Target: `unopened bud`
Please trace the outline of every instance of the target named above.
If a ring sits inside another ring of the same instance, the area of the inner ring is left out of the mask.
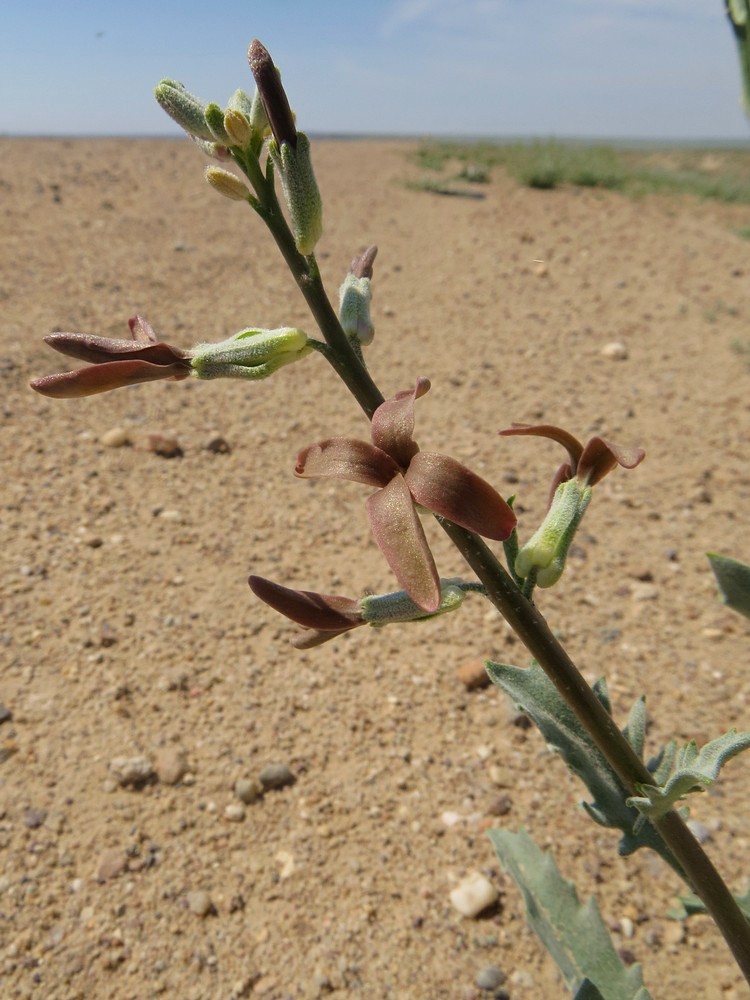
[[[229,199],[239,201],[247,201],[250,197],[250,192],[244,183],[234,174],[220,167],[210,166],[205,169],[205,177],[209,184],[218,192]]]
[[[224,115],[223,123],[225,132],[231,145],[243,148],[249,144],[252,134],[250,125],[248,119],[243,112],[233,109],[227,109]]]
[[[563,572],[569,548],[591,498],[592,490],[590,486],[582,487],[576,479],[569,479],[558,486],[549,509],[542,524],[529,541],[521,547],[516,557],[514,569],[517,576],[524,579],[534,570],[536,571],[536,585],[542,588],[550,587],[558,581]]]
[[[261,379],[267,377],[280,368],[304,357],[311,352],[306,334],[297,328],[282,328],[271,330],[248,328],[221,342],[200,344],[188,352],[194,374],[200,379],[227,378]]]
[[[359,277],[350,272],[346,276],[339,290],[339,319],[345,333],[351,338],[355,338],[363,345],[369,345],[372,341],[374,334],[374,328],[370,314],[370,304],[372,296],[370,279],[366,277]]]
[[[154,92],[157,101],[165,112],[182,128],[192,136],[211,141],[214,137],[207,124],[205,118],[206,105],[196,97],[186,90],[183,84],[173,80],[165,79],[158,84]]]
[[[218,142],[227,145],[232,145],[225,129],[224,124],[224,113],[218,104],[212,102],[205,107],[205,120],[212,137]]]
[[[296,147],[285,142],[280,145],[273,139],[269,144],[269,153],[280,174],[285,197],[289,211],[296,246],[300,253],[307,255],[312,254],[316,245],[322,234],[322,204],[320,194],[312,167],[309,140],[304,133],[298,131]]]

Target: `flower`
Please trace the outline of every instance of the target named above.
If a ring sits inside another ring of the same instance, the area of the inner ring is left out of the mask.
[[[552,425],[514,424],[509,428],[500,431],[501,436],[531,435],[551,438],[564,446],[568,452],[569,462],[560,466],[553,478],[547,512],[543,522],[531,538],[518,550],[513,569],[520,579],[531,578],[534,583],[543,588],[552,586],[562,575],[570,546],[592,496],[592,488],[617,465],[630,469],[635,468],[646,455],[642,449],[626,451],[597,436],[590,438],[584,446],[567,431]]]
[[[370,422],[372,443],[341,437],[333,438],[308,446],[299,453],[295,473],[302,478],[341,478],[380,488],[367,501],[368,517],[374,537],[400,584],[416,604],[424,611],[436,612],[441,600],[439,576],[416,510],[417,504],[471,531],[496,540],[504,540],[511,534],[516,522],[515,516],[506,502],[487,482],[450,457],[420,450],[413,438],[415,401],[430,389],[428,378],[419,377],[413,390],[401,391],[378,407]]]
[[[292,641],[296,648],[312,648],[361,625],[369,624],[377,628],[390,623],[419,621],[457,609],[464,601],[466,585],[457,580],[440,580],[440,605],[434,613],[428,613],[419,608],[405,591],[382,595],[370,595],[357,600],[341,596],[289,589],[260,576],[250,576],[248,583],[256,596],[273,608],[303,627],[306,631]]]
[[[75,333],[54,333],[45,338],[46,342],[61,353],[95,363],[91,367],[45,376],[30,383],[32,388],[44,395],[55,398],[74,398],[95,394],[135,383],[161,379],[182,380],[191,375],[200,379],[229,378],[261,379],[267,377],[279,368],[307,356],[312,350],[306,334],[298,329],[285,327],[272,330],[248,328],[218,343],[202,343],[189,350],[181,350],[159,341],[148,323],[138,315],[128,320],[133,340],[120,340]]]
[[[593,486],[606,476],[617,464],[628,469],[634,469],[646,457],[643,449],[623,450],[600,436],[591,437],[584,446],[571,434],[558,426],[544,424],[536,425],[513,423],[510,428],[503,429],[499,432],[501,436],[526,435],[545,437],[558,442],[567,450],[570,462],[562,464],[553,478],[550,494],[550,503],[559,484],[575,477],[582,488]]]
[[[74,398],[87,396],[136,383],[164,379],[177,381],[187,378],[191,372],[189,353],[159,341],[148,323],[137,315],[128,321],[132,339],[113,339],[84,334],[56,332],[44,338],[51,347],[63,354],[94,363],[91,367],[45,376],[30,383],[32,388],[43,395],[54,398]]]

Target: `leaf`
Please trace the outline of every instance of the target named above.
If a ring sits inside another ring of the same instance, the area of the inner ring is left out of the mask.
[[[707,556],[717,580],[722,596],[723,601],[732,609],[750,619],[750,567],[734,559],[714,553],[708,553]]]
[[[591,803],[584,802],[583,807],[591,818],[602,826],[620,829],[623,835],[618,844],[618,854],[626,856],[643,847],[649,847],[662,856],[680,876],[684,877],[681,868],[656,830],[650,823],[644,823],[636,809],[627,804],[628,791],[539,665],[534,662],[528,670],[488,661],[487,670],[492,682],[502,688],[518,706],[530,716],[551,748],[560,753],[568,767],[584,782],[593,798]],[[645,730],[645,706],[640,698],[631,711],[625,734],[638,753],[643,741]],[[611,708],[604,679],[594,686],[595,693],[610,714]]]
[[[518,886],[524,898],[527,922],[539,937],[557,964],[567,985],[579,1000],[647,1000],[651,996],[643,986],[640,964],[626,968],[619,958],[593,898],[584,904],[580,903],[573,883],[562,877],[550,852],[541,851],[525,830],[515,833],[506,830],[497,829],[488,831],[499,860]]]
[[[691,741],[677,751],[673,771],[667,780],[654,785],[642,784],[635,785],[641,795],[628,798],[627,804],[636,808],[644,817],[659,818],[680,802],[691,792],[700,792],[715,782],[723,765],[744,750],[750,748],[750,732],[738,733],[735,728],[708,743],[699,751],[695,741]]]
[[[683,920],[691,916],[698,914],[703,914],[707,912],[705,905],[699,898],[693,894],[689,894],[680,898],[680,907],[670,911],[668,915],[674,919],[679,920]],[[745,917],[750,921],[750,885],[743,895],[735,894],[734,898]]]

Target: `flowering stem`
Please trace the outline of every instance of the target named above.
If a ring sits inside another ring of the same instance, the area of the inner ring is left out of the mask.
[[[489,598],[543,669],[627,789],[635,795],[637,784],[651,784],[654,779],[552,632],[538,609],[523,593],[480,537],[438,516],[440,524],[472,568]],[[263,217],[304,297],[329,349],[324,354],[369,418],[385,399],[352,347],[325,292],[315,258],[299,253],[278,202],[271,181],[255,174],[251,178],[259,197],[258,213]],[[651,820],[682,869],[691,888],[700,897],[722,933],[746,979],[750,982],[750,925],[715,867],[680,816],[673,810],[659,819]]]

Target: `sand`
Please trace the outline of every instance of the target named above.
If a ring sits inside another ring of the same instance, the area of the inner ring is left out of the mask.
[[[513,999],[566,996],[556,971],[524,921],[521,897],[492,854],[487,826],[527,827],[585,897],[594,892],[618,946],[643,964],[646,983],[657,997],[743,997],[747,991],[717,930],[702,916],[680,925],[666,916],[682,885],[655,856],[616,857],[617,836],[581,815],[582,788],[494,688],[467,692],[455,671],[484,656],[526,666],[529,656],[488,604],[474,596],[456,615],[419,625],[359,630],[312,651],[293,650],[294,626],[253,597],[245,579],[254,572],[290,586],[357,596],[396,588],[366,523],[363,485],[294,479],[297,449],[331,435],[367,436],[367,423],[322,357],[315,355],[261,383],[154,383],[78,401],[46,400],[28,390],[28,379],[67,367],[41,340],[54,329],[123,336],[135,311],[177,347],[223,338],[248,325],[314,328],[295,286],[256,216],[206,187],[200,155],[185,141],[2,139],[1,370],[3,388],[1,701],[12,716],[0,724],[0,971],[3,996],[33,998],[256,997],[468,998],[482,996],[475,977],[496,964]],[[585,438],[595,431],[648,454],[637,471],[618,470],[597,487],[565,579],[538,602],[589,680],[606,673],[617,719],[645,692],[651,752],[672,736],[704,742],[732,726],[749,729],[748,625],[720,604],[704,552],[714,549],[750,561],[750,371],[731,341],[748,338],[750,299],[748,248],[734,230],[749,223],[748,208],[666,196],[636,199],[592,190],[531,191],[496,173],[480,201],[407,191],[409,143],[327,142],[313,148],[326,216],[319,263],[333,296],[354,254],[377,242],[371,373],[387,395],[429,375],[433,390],[417,404],[416,436],[423,449],[447,452],[517,499],[522,538],[538,525],[561,450],[550,442],[498,438],[510,421],[552,421]],[[747,800],[750,759],[730,763],[718,787],[693,802],[712,857],[735,889],[746,888],[750,836]],[[449,892],[474,871],[484,872],[500,891],[499,906],[475,921],[452,907]],[[242,807],[234,786],[273,762],[288,765],[296,781]],[[144,757],[162,776],[135,788],[119,785],[112,760]],[[426,524],[442,576],[467,573],[442,531]],[[151,434],[176,438],[182,455],[169,459],[148,448]],[[613,341],[627,345],[625,359],[601,353]]]

